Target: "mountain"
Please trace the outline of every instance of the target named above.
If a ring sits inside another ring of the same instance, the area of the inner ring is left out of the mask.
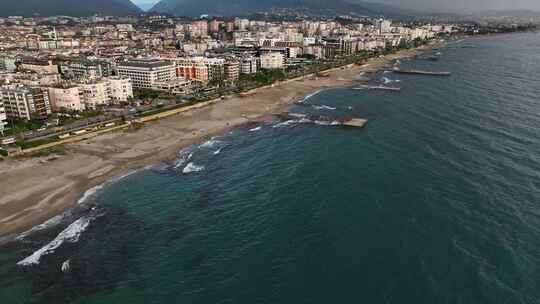
[[[305,10],[315,13],[319,12],[324,13],[345,13],[354,12],[360,14],[372,15],[382,13],[381,6],[359,2],[355,0],[255,0],[161,0],[150,10],[154,12],[167,13],[174,15],[193,16],[198,16],[203,14],[228,16],[233,15],[241,15],[273,9],[280,9],[284,8]]]
[[[106,15],[124,15],[140,13],[141,9],[139,8],[129,0],[0,0],[0,16],[20,15],[25,16],[37,15],[46,16],[62,15],[73,16],[87,16],[95,14]]]

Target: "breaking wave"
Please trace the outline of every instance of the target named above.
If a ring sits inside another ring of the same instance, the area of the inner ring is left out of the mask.
[[[401,82],[401,80],[394,80],[387,77],[382,77],[382,82],[385,84],[393,83],[397,82]]]
[[[188,174],[194,172],[199,172],[203,170],[204,170],[205,167],[203,166],[199,166],[191,162],[190,164],[189,162],[183,170],[182,173],[184,174]]]
[[[314,105],[313,108],[317,110],[336,110],[337,108],[325,105],[317,106]]]
[[[17,265],[22,266],[28,266],[35,265],[39,264],[41,257],[48,254],[52,253],[58,248],[65,242],[74,243],[78,242],[81,235],[88,227],[90,223],[96,217],[83,216],[71,224],[65,229],[57,235],[55,239],[50,242],[46,245],[36,251],[26,258],[18,262]]]
[[[248,131],[250,132],[254,132],[258,131],[262,129],[262,126],[258,126],[258,127],[253,128]]]
[[[294,124],[301,122],[298,120],[286,120],[288,121],[281,122],[273,126],[273,128],[277,128],[284,127]]]
[[[303,103],[310,99],[311,98],[317,95],[323,91],[325,90],[322,89],[320,90],[318,90],[312,93],[305,96],[302,100],[298,101],[298,103]]]
[[[215,146],[215,145],[220,143],[221,141],[218,140],[214,138],[211,138],[211,139],[207,141],[200,145],[199,144],[199,148],[211,148]]]

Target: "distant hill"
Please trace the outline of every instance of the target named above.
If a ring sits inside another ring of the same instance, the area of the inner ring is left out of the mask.
[[[230,16],[231,15],[239,15],[279,8],[296,8],[313,12],[330,13],[343,13],[354,12],[356,13],[370,15],[383,13],[380,9],[384,7],[371,4],[366,4],[352,0],[253,0],[161,0],[150,10],[155,12],[166,13],[183,16],[198,16],[202,14]]]
[[[129,0],[0,0],[0,16],[20,15],[27,16],[35,15],[46,16],[62,15],[75,16],[87,16],[95,14],[108,15],[126,15],[136,13],[140,13],[141,9],[134,4]]]

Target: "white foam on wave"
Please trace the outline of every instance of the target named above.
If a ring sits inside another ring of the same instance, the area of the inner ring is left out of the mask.
[[[320,110],[336,110],[336,108],[334,107],[329,106],[325,105],[320,105],[322,106],[313,106],[315,109]]]
[[[397,82],[401,82],[401,80],[394,80],[387,77],[382,77],[382,80],[384,84],[387,84]]]
[[[87,190],[77,202],[78,205],[85,203],[89,198],[93,196],[101,190],[106,186],[112,183],[115,183],[125,178],[138,172],[140,170],[131,170],[122,174],[114,176],[108,179],[108,180],[101,184],[95,186]]]
[[[205,169],[205,167],[203,166],[199,166],[195,164],[192,162],[191,162],[186,165],[187,166],[183,169],[182,173],[184,174],[188,174],[194,172],[199,172]]]
[[[41,231],[55,226],[60,224],[63,220],[65,217],[65,212],[64,214],[58,215],[48,220],[43,223],[32,228],[18,235],[15,239],[15,240],[20,241],[27,237],[29,235],[38,231]]]
[[[87,229],[90,223],[95,217],[83,216],[71,224],[65,229],[57,235],[55,239],[36,251],[26,258],[18,262],[17,265],[22,266],[28,266],[35,265],[39,264],[41,257],[48,254],[52,253],[58,248],[65,242],[74,243],[78,242],[82,233]]]
[[[258,126],[258,127],[253,128],[248,131],[250,132],[254,132],[258,131],[262,129],[262,126]]]
[[[273,126],[273,128],[278,128],[287,126],[297,123],[301,122],[298,120],[286,120],[288,121],[281,122]]]
[[[211,138],[211,139],[207,141],[200,145],[199,144],[199,148],[211,148],[215,146],[215,145],[220,143],[221,141],[218,140],[214,138]]]
[[[220,154],[223,148],[220,148],[212,153],[215,155],[216,155]]]
[[[182,155],[181,153],[179,157],[175,162],[174,169],[178,169],[179,168],[184,164],[189,161],[190,161],[193,156],[193,153],[189,153],[188,155],[187,151],[184,151]]]
[[[298,103],[303,103],[310,99],[311,98],[317,95],[323,91],[325,90],[321,89],[319,90],[318,90],[312,93],[305,96],[302,100],[298,101]]]

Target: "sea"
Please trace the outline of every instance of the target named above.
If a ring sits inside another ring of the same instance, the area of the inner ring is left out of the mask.
[[[540,34],[532,32],[451,39],[438,49],[426,50],[420,58],[403,59],[390,63],[387,70],[368,75],[371,84],[401,87],[401,92],[363,89],[358,85],[315,92],[291,106],[289,111],[332,118],[361,117],[370,120],[364,129],[306,120],[279,120],[249,124],[178,151],[176,159],[126,173],[86,192],[73,209],[0,246],[0,303],[224,303],[492,303],[540,303]],[[452,72],[450,77],[394,74],[392,67]]]

